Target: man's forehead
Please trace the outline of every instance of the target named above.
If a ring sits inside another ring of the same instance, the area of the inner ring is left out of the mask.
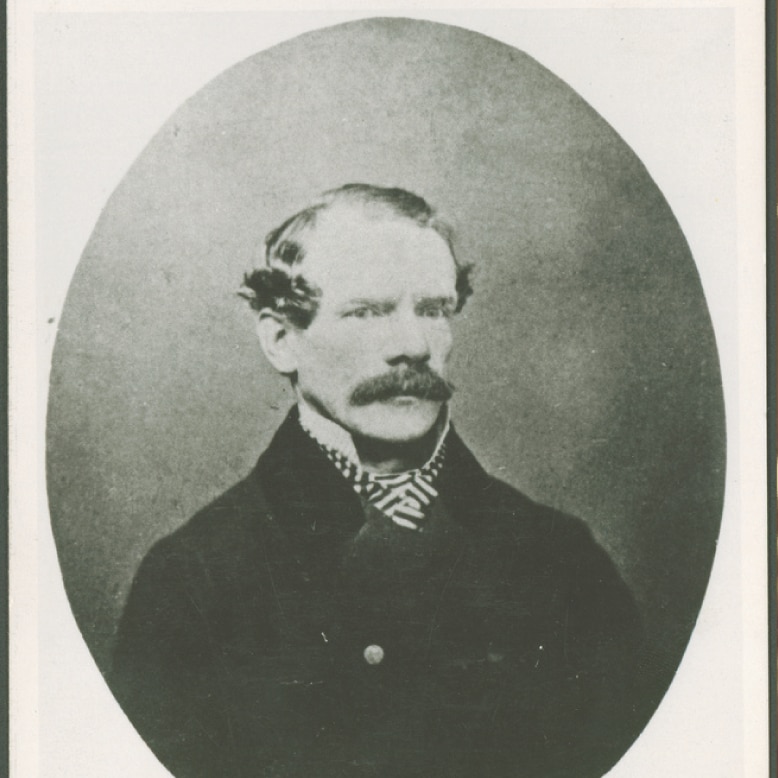
[[[418,224],[409,218],[366,206],[339,205],[318,214],[305,239],[304,275],[337,275],[355,273],[383,275],[407,271],[408,267],[430,265],[428,272],[438,271],[444,278],[454,272],[454,258],[446,241],[432,228]]]

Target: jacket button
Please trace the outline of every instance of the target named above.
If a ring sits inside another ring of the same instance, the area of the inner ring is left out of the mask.
[[[371,644],[364,649],[363,654],[365,661],[370,665],[377,665],[381,663],[384,657],[384,649],[379,645],[375,644]]]

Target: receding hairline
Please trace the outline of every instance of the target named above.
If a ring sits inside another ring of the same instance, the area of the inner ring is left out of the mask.
[[[315,250],[320,244],[320,239],[328,243],[333,240],[341,246],[340,240],[347,244],[357,239],[363,228],[369,230],[374,227],[380,230],[385,225],[395,225],[404,230],[420,231],[433,235],[443,243],[453,258],[453,252],[449,241],[429,223],[420,223],[409,217],[386,209],[380,205],[352,203],[336,203],[317,212],[315,218],[298,229],[291,239],[297,241],[303,251],[302,259]]]
[[[319,221],[339,212],[350,212],[372,221],[388,221],[407,222],[421,229],[429,229],[438,234],[446,245],[456,265],[459,266],[453,244],[453,230],[449,223],[440,217],[425,199],[407,190],[396,188],[386,188],[360,184],[352,184],[324,192],[319,199],[287,219],[278,227],[270,232],[265,239],[265,261],[268,266],[274,265],[279,261],[288,266],[299,264],[305,257],[307,240],[316,233]]]

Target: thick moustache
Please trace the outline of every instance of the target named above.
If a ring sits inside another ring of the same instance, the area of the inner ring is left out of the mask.
[[[392,371],[366,380],[358,385],[350,395],[351,405],[362,406],[377,402],[387,401],[400,397],[412,396],[421,399],[444,402],[451,398],[454,387],[425,363]]]

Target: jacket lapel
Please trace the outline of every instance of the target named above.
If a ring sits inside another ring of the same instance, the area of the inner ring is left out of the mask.
[[[269,508],[284,524],[284,530],[298,536],[319,537],[326,535],[347,536],[358,531],[365,519],[360,499],[335,467],[299,425],[297,409],[295,405],[277,432],[268,448],[261,456],[253,475],[259,482]]]
[[[438,492],[453,520],[467,529],[473,528],[477,522],[479,514],[491,501],[490,487],[493,481],[465,445],[452,426],[446,442],[446,458],[439,477]]]

